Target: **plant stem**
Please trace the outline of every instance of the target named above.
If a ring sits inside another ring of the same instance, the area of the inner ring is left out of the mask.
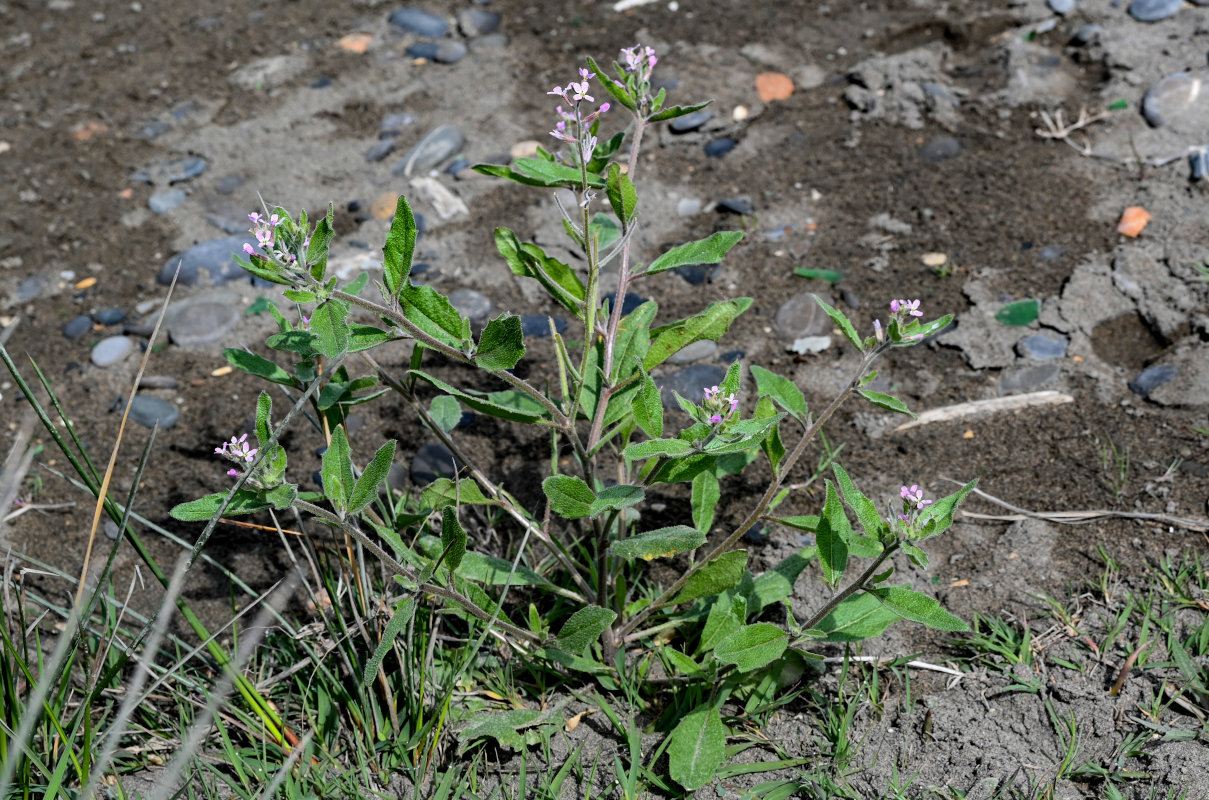
[[[841,603],[856,592],[864,588],[866,582],[875,575],[876,571],[887,558],[899,549],[899,544],[895,542],[887,547],[854,582],[834,596],[802,626],[806,631],[813,628],[825,617]]]

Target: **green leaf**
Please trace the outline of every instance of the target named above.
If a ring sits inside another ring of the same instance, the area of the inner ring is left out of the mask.
[[[409,320],[426,333],[441,342],[458,350],[464,347],[464,332],[466,328],[463,317],[450,302],[447,298],[428,285],[416,286],[408,284],[399,296],[404,314]]]
[[[1040,301],[1036,299],[1027,299],[1005,304],[995,314],[995,320],[1007,326],[1018,327],[1028,325],[1037,319],[1040,313]]]
[[[514,574],[512,570],[512,562],[467,550],[457,573],[463,577],[489,585],[503,585],[509,582],[509,575],[512,573],[510,584],[514,586],[534,586],[556,589],[551,582],[531,569],[518,564]]]
[[[652,330],[652,343],[643,362],[643,368],[649,371],[688,345],[703,339],[717,340],[726,333],[734,319],[750,307],[753,302],[751,298],[742,297],[710,304],[695,316]]]
[[[586,296],[586,290],[576,274],[568,265],[547,256],[541,248],[533,244],[522,244],[509,228],[495,228],[494,237],[497,249],[504,258],[513,274],[538,280],[552,297],[579,318],[584,319],[582,306]]]
[[[788,557],[771,569],[754,579],[749,597],[749,603],[753,614],[757,614],[764,609],[789,597],[792,593],[794,585],[801,572],[817,554],[816,547],[806,547]]]
[[[667,120],[686,115],[702,109],[711,104],[714,100],[711,100],[685,106],[673,106],[661,109],[656,113],[648,117],[648,122],[654,122]]]
[[[383,660],[391,648],[399,633],[406,629],[412,618],[416,609],[415,597],[409,596],[403,599],[390,619],[374,652],[366,662],[361,681],[362,689],[368,687],[375,678]]]
[[[692,481],[691,503],[693,524],[695,528],[708,533],[715,517],[716,507],[720,497],[720,485],[715,473],[704,471],[695,475]]]
[[[1107,110],[1124,110],[1130,107],[1129,101],[1122,98],[1107,106]]]
[[[860,395],[875,405],[886,410],[907,415],[917,419],[917,416],[901,401],[894,397],[886,394],[865,390],[857,390]]]
[[[789,633],[775,624],[760,622],[742,627],[717,644],[714,650],[714,656],[719,662],[735,665],[740,672],[746,673],[760,668],[781,657],[788,645]]]
[[[328,258],[328,250],[330,242],[334,234],[334,205],[329,203],[329,208],[325,217],[321,219],[311,237],[307,250],[307,259],[312,277],[318,281],[323,282],[325,275]]]
[[[258,396],[257,401],[255,428],[259,448],[266,448],[272,436],[270,428],[270,422],[272,406],[272,398],[267,392],[261,391]]]
[[[438,428],[447,433],[451,431],[460,423],[462,416],[461,407],[456,399],[447,395],[440,395],[432,399],[429,410],[429,414]]]
[[[645,560],[668,557],[700,547],[706,540],[706,534],[686,526],[672,526],[649,531],[626,539],[614,541],[608,551],[616,556],[628,559],[641,558]]]
[[[689,676],[696,677],[701,677],[705,674],[702,666],[688,656],[672,647],[661,648],[660,652],[665,655],[679,673]]]
[[[197,521],[208,520],[215,516],[227,496],[226,492],[207,495],[195,500],[179,504],[171,509],[170,514],[173,518],[182,521]],[[270,507],[269,503],[262,500],[258,492],[245,489],[241,489],[236,492],[223,512],[224,516],[236,516],[264,510]]]
[[[374,326],[362,324],[350,324],[349,329],[349,337],[348,352],[355,353],[374,348],[389,341],[393,341],[396,337],[390,333]]]
[[[852,509],[866,535],[879,541],[884,525],[873,501],[857,490],[848,474],[838,462],[833,462],[833,470],[845,503]]]
[[[759,366],[752,366],[750,370],[756,382],[758,395],[770,397],[774,401],[783,409],[800,422],[804,422],[808,413],[808,407],[802,391],[790,380]]]
[[[696,653],[705,653],[711,651],[717,644],[742,626],[747,610],[746,600],[741,596],[733,596],[728,592],[723,592],[710,607]]]
[[[582,174],[579,168],[537,158],[518,158],[513,161],[514,167],[521,175],[541,183],[535,184],[550,187],[559,186],[574,189],[580,188],[582,184]],[[604,180],[598,175],[588,172],[587,177],[588,187],[600,189],[606,188]]]
[[[823,640],[835,642],[852,642],[878,637],[890,625],[898,620],[899,616],[884,606],[880,599],[867,593],[861,593],[847,598],[819,622],[817,630],[824,634]]]
[[[978,479],[974,479],[968,483],[955,493],[937,501],[922,512],[917,520],[922,529],[921,535],[915,538],[922,540],[941,534],[951,526],[953,515],[960,504],[977,485]]]
[[[525,354],[521,321],[519,317],[509,314],[505,314],[490,321],[481,334],[475,355],[475,361],[478,366],[490,370],[507,370],[512,368]]]
[[[466,553],[466,534],[457,517],[457,511],[455,506],[445,506],[443,510],[441,539],[443,550],[445,554],[444,562],[451,571],[456,571],[461,564]]]
[[[314,335],[313,345],[316,352],[331,360],[339,359],[347,350],[349,342],[349,328],[346,322],[350,309],[346,303],[330,298],[317,307],[312,315],[310,332]]]
[[[566,519],[578,519],[590,516],[592,512],[592,505],[596,499],[596,495],[586,483],[578,477],[566,475],[556,475],[545,478],[542,487],[553,511]]]
[[[680,721],[670,735],[667,751],[669,760],[669,773],[674,780],[690,792],[701,789],[712,781],[718,768],[726,759],[726,731],[716,707],[704,705],[696,707]]]
[[[595,517],[607,510],[618,510],[635,505],[643,500],[645,496],[644,489],[640,486],[621,484],[604,489],[596,495],[596,499],[591,505],[591,516]]]
[[[931,628],[948,631],[966,631],[970,629],[964,621],[943,609],[937,600],[932,597],[912,590],[906,585],[875,588],[866,591],[875,596],[893,612],[906,619],[923,624]]]
[[[583,656],[586,649],[599,639],[617,617],[616,612],[594,605],[589,605],[575,612],[564,624],[557,637],[558,648],[574,655]]]
[[[534,724],[542,717],[542,711],[527,709],[514,709],[507,712],[479,714],[474,716],[469,724],[458,733],[459,752],[463,752],[471,743],[481,738],[493,738],[503,749],[520,750],[525,747],[525,737],[519,730]]]
[[[495,504],[495,501],[485,496],[476,481],[471,478],[460,479],[456,484],[449,478],[438,478],[423,489],[421,493],[421,508],[436,510],[448,505],[464,505]]]
[[[738,550],[721,554],[708,562],[689,577],[681,591],[670,603],[677,604],[712,595],[728,590],[739,584],[744,575],[748,557],[747,550]]]
[[[293,484],[286,483],[282,483],[272,487],[263,493],[264,498],[274,510],[280,511],[288,509],[294,502],[298,495],[297,486]]]
[[[246,373],[285,386],[298,387],[298,382],[289,373],[274,363],[260,356],[245,350],[233,348],[227,348],[222,352],[228,363]]]
[[[384,284],[391,299],[398,299],[404,287],[408,286],[412,258],[418,231],[411,209],[405,197],[399,196],[395,214],[383,248],[383,260]]]
[[[774,474],[777,474],[779,465],[787,451],[780,437],[779,425],[772,425],[761,443],[761,448],[768,458]],[[772,401],[769,397],[763,396],[758,400],[754,415],[754,419],[765,419],[778,416]]]
[[[357,514],[366,507],[376,496],[378,486],[387,478],[393,459],[396,447],[396,441],[392,439],[382,445],[357,479],[349,498],[348,505],[349,514]]]
[[[630,460],[637,460],[653,458],[659,456],[666,456],[675,457],[685,455],[693,451],[692,444],[680,439],[657,439],[633,444],[624,449],[622,453],[623,457]]]
[[[637,196],[633,183],[627,175],[621,172],[620,165],[614,163],[609,166],[607,177],[607,195],[614,212],[625,227],[632,221],[637,201]]]
[[[820,296],[814,294],[814,299],[859,352],[864,352],[864,343],[857,333],[853,325],[842,312],[826,303]]]
[[[832,270],[822,269],[798,268],[794,270],[794,274],[809,279],[815,279],[824,280],[833,285],[845,277],[843,273]]]
[[[638,390],[634,398],[633,409],[635,421],[644,433],[656,440],[663,435],[663,407],[660,389],[646,371],[643,369]],[[640,361],[638,368],[642,369]]]
[[[309,303],[317,301],[317,297],[313,292],[301,290],[287,289],[282,293],[286,298],[296,303]]]
[[[606,250],[619,240],[621,236],[621,232],[616,223],[612,218],[603,213],[597,213],[590,218],[589,225],[589,241],[595,242],[594,246],[598,252]]]
[[[778,412],[772,416],[763,418],[753,418],[731,423],[725,433],[706,446],[705,452],[714,455],[740,452],[760,446],[764,441],[770,430],[776,426],[785,415]]]
[[[842,577],[846,567],[848,556],[848,543],[852,536],[851,525],[844,512],[843,507],[832,483],[826,479],[826,498],[822,515],[815,533],[824,579],[829,586],[836,586]]]
[[[297,330],[283,332],[269,336],[266,340],[266,344],[273,349],[295,353],[308,357],[316,353],[315,344],[317,337],[309,331]]]
[[[324,493],[337,511],[343,516],[347,511],[354,484],[354,480],[351,467],[351,456],[349,444],[343,426],[336,426],[332,432],[330,444],[323,453],[321,473]]]
[[[527,404],[518,401],[516,392],[500,392],[486,394],[460,390],[420,370],[412,370],[411,374],[433,386],[440,391],[458,398],[472,409],[491,416],[518,422],[532,423],[544,418],[547,414],[544,408],[531,401]]]
[[[716,233],[705,239],[695,241],[674,247],[656,258],[642,274],[651,275],[678,268],[679,266],[702,264],[714,264],[720,262],[731,248],[743,238],[743,232],[722,231]]]

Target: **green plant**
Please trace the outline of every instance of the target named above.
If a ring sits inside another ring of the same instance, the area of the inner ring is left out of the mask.
[[[227,349],[230,364],[300,396],[324,441],[321,492],[303,492],[287,476],[288,456],[279,439],[290,419],[274,424],[272,396],[259,394],[253,440],[235,435],[215,452],[232,462],[233,488],[173,508],[176,519],[200,521],[256,512],[299,513],[330,530],[347,562],[344,566],[359,599],[339,612],[364,617],[380,611],[385,624],[368,626],[359,647],[375,646],[369,660],[345,659],[361,686],[341,700],[368,717],[376,701],[362,695],[372,684],[387,692],[383,663],[431,597],[464,623],[505,644],[533,674],[596,682],[605,692],[625,691],[632,707],[645,687],[646,651],[661,637],[678,637],[686,646],[663,651],[674,677],[696,687],[682,692],[675,716],[662,715],[670,778],[690,792],[713,782],[728,757],[724,706],[735,700],[751,711],[774,704],[817,642],[867,640],[902,618],[952,632],[967,626],[926,595],[890,582],[898,552],[915,567],[927,565],[921,543],[946,531],[973,482],[939,501],[927,500],[918,485],[902,486],[898,506],[887,515],[833,462],[819,515],[774,516],[787,494],[786,478],[839,406],[854,393],[893,413],[911,413],[900,400],[865,388],[877,376],[870,366],[886,350],[914,345],[951,322],[951,315],[922,324],[919,300],[894,299],[886,326],[875,320],[873,336],[862,337],[844,314],[820,300],[819,305],[863,358],[842,392],[816,415],[794,382],[752,365],[756,401],[749,415],[739,409],[744,368],[736,362],[718,386],[704,387],[701,402],[674,395],[691,424],[673,433],[652,371],[690,343],[721,337],[753,301],[743,298],[713,302],[696,315],[653,326],[660,309],[650,300],[625,314],[625,296],[637,284],[684,265],[719,262],[743,235],[720,231],[639,263],[632,243],[641,215],[635,181],[646,126],[698,110],[706,105],[668,106],[649,90],[655,51],[639,46],[625,51],[614,80],[592,60],[577,81],[549,92],[563,101],[553,134],[568,150],[475,169],[519,183],[574,192],[575,208],[563,209],[563,228],[587,266],[579,272],[503,227],[494,231],[496,246],[513,275],[536,281],[583,328],[580,343],[568,342],[551,323],[555,370],[539,378],[522,362],[527,350],[520,318],[507,313],[490,320],[476,338],[468,321],[435,288],[409,280],[417,230],[407,199],[400,198],[384,249],[380,299],[367,299],[368,274],[343,285],[327,274],[327,247],[334,234],[332,209],[314,225],[279,208],[249,215],[261,249],[246,246],[245,270],[281,286],[298,313],[267,305],[279,328],[265,343],[294,362],[292,372],[248,350]],[[380,491],[396,452],[393,440],[361,453],[345,427],[350,409],[390,391],[457,456],[466,477],[440,478],[409,499]],[[541,484],[545,510],[529,507],[490,476],[488,465],[460,444],[454,430],[463,407],[548,434],[553,472]],[[511,749],[539,743],[555,712],[524,707],[476,717],[458,734],[462,748],[487,738]],[[748,553],[735,545],[759,523],[777,523],[811,533],[817,542],[757,578],[748,571]],[[771,473],[768,487],[703,555],[726,481],[763,453]],[[788,598],[799,575],[814,560],[834,594],[803,622],[769,623],[760,615]],[[520,537],[513,562],[467,549],[469,509],[486,509],[515,525]],[[691,520],[652,530],[641,522],[648,497],[675,483],[689,484]],[[598,139],[609,102],[591,109],[590,80],[595,77],[631,118],[627,130]],[[373,586],[361,580],[367,555],[399,586],[389,608],[370,609]],[[614,766],[627,795],[658,779],[633,751]],[[398,375],[375,361],[372,350],[398,340],[412,342],[411,360]],[[675,559],[679,574],[667,587],[653,584],[643,566],[654,559]],[[447,693],[434,711],[422,702],[408,709],[439,728],[446,718]],[[601,297],[602,270],[616,260],[618,288],[612,299]],[[507,594],[516,585],[543,598],[524,611]],[[400,753],[423,753],[430,733],[421,725]],[[610,717],[633,747],[633,724],[615,710]],[[425,663],[413,692],[422,696],[435,664]],[[353,307],[370,312],[376,324],[350,322]],[[593,209],[602,194],[609,213]],[[356,361],[370,369],[355,377]]]
[[[1130,457],[1128,448],[1119,448],[1110,436],[1104,444],[1098,447],[1098,453],[1104,475],[1101,479],[1102,484],[1113,493],[1114,499],[1119,503],[1130,481]]]

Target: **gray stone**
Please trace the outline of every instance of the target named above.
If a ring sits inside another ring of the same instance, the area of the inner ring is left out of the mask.
[[[443,125],[433,129],[411,149],[401,162],[391,171],[396,175],[410,176],[428,171],[456,155],[465,143],[464,135],[455,126]]]
[[[380,140],[368,149],[365,155],[365,160],[372,163],[381,161],[387,157],[395,148],[395,140],[390,138]]]
[[[46,287],[46,279],[40,275],[33,275],[21,281],[18,285],[16,292],[16,298],[18,302],[28,302],[38,297]]]
[[[714,365],[696,364],[677,371],[660,379],[656,379],[656,383],[660,386],[662,403],[667,410],[679,410],[679,405],[676,401],[673,392],[677,393],[686,399],[699,404],[703,399],[703,389],[720,384],[726,375],[726,370],[720,366]]]
[[[152,120],[143,124],[134,134],[134,138],[146,141],[153,140],[173,129],[170,123],[158,120]]]
[[[444,36],[448,29],[448,22],[443,18],[413,7],[406,7],[397,10],[389,16],[389,23],[412,34],[434,38],[438,38]]]
[[[129,418],[143,427],[152,428],[157,426],[161,429],[172,428],[179,419],[180,413],[176,405],[160,398],[148,395],[137,395],[131,402],[129,412]]]
[[[1209,171],[1209,147],[1204,146],[1200,146],[1193,149],[1190,153],[1188,157],[1190,173],[1190,179],[1194,181],[1199,181],[1205,178]]]
[[[753,212],[753,206],[750,196],[742,195],[740,196],[730,197],[719,200],[717,206],[719,210],[741,215],[751,215]]]
[[[491,34],[499,27],[501,20],[501,15],[497,13],[478,9],[465,9],[457,14],[456,19],[458,27],[462,34],[471,38]]]
[[[1016,344],[1016,351],[1021,357],[1038,361],[1043,361],[1064,357],[1069,341],[1065,338],[1055,339],[1042,334],[1036,334],[1023,339]]]
[[[214,188],[217,193],[224,195],[230,195],[246,182],[244,177],[231,175],[223,177],[215,182]]]
[[[1073,11],[1076,3],[1075,0],[1048,0],[1048,5],[1053,12],[1062,15],[1066,15]]]
[[[559,317],[548,318],[546,315],[534,314],[521,315],[522,332],[524,336],[530,336],[538,338],[551,336],[549,319],[553,319],[555,331],[561,334],[567,327],[567,321]]]
[[[1203,88],[1202,79],[1185,72],[1178,72],[1164,77],[1157,82],[1147,91],[1142,104],[1143,115],[1151,126],[1158,127],[1164,125],[1188,111],[1195,103]]]
[[[1007,372],[1001,377],[1000,386],[1003,394],[1008,394],[1020,392],[1028,392],[1042,387],[1054,381],[1061,373],[1061,366],[1056,363],[1047,363],[1017,368]]]
[[[137,181],[157,185],[171,184],[188,180],[198,176],[205,171],[208,162],[202,157],[190,156],[149,166],[133,174],[130,179]]]
[[[1137,20],[1145,22],[1155,22],[1172,16],[1178,12],[1183,5],[1183,0],[1133,0],[1128,9],[1128,13]]]
[[[185,192],[179,189],[171,189],[162,192],[158,192],[150,196],[148,200],[148,206],[150,210],[157,214],[163,214],[176,208],[183,204],[187,199]]]
[[[241,205],[222,198],[210,198],[205,203],[205,219],[212,225],[229,234],[234,234],[246,232],[251,228],[247,209]]]
[[[721,269],[720,265],[708,264],[689,264],[677,268],[673,271],[691,285],[696,286],[702,285],[713,278],[717,271]]]
[[[1099,39],[1102,34],[1103,30],[1102,26],[1095,24],[1088,24],[1079,28],[1072,37],[1071,43],[1076,46],[1086,46]]]
[[[248,274],[236,264],[233,257],[237,254],[243,255],[243,243],[256,244],[255,238],[249,234],[230,236],[201,243],[167,260],[158,272],[157,281],[163,285],[169,285],[180,262],[180,283],[187,286],[198,285],[204,273],[212,284],[219,285],[234,280],[248,280]]]
[[[169,311],[168,332],[172,342],[181,347],[200,347],[220,342],[239,320],[239,312],[229,304],[215,302],[188,302],[179,308]]]
[[[484,323],[494,308],[494,304],[487,296],[473,289],[459,289],[449,294],[449,301],[457,311],[469,318],[472,326]]]
[[[461,468],[462,464],[455,458],[453,454],[442,442],[432,442],[421,447],[413,457],[410,468],[410,479],[413,484],[419,486],[427,485],[440,477],[453,477],[456,470]]]
[[[1136,394],[1144,398],[1148,398],[1152,391],[1174,379],[1177,374],[1177,368],[1169,363],[1150,367],[1144,370],[1128,383],[1128,388]]]
[[[232,85],[254,92],[262,92],[267,89],[279,88],[286,85],[306,71],[309,65],[308,57],[302,53],[294,53],[266,57],[254,60],[235,70],[228,79]]]
[[[1147,399],[1162,405],[1204,409],[1209,407],[1209,350],[1203,343],[1194,340],[1187,348],[1179,348],[1168,364],[1176,371],[1172,379],[1151,389]]]
[[[710,141],[704,145],[704,154],[709,157],[721,158],[735,148],[738,143],[735,139],[725,137]]]
[[[134,341],[126,336],[117,335],[102,339],[92,350],[90,356],[93,363],[99,367],[108,367],[127,357],[134,350]]]
[[[685,364],[713,358],[719,349],[715,341],[706,339],[692,343],[668,358],[668,363]]]
[[[694,215],[700,212],[702,208],[702,202],[694,198],[683,198],[677,202],[677,215],[686,217]]]
[[[414,113],[408,112],[398,112],[389,114],[382,119],[379,128],[379,138],[396,137],[404,128],[408,127],[418,121],[418,117]]]
[[[962,152],[962,146],[956,139],[950,136],[938,136],[929,141],[920,149],[920,156],[922,160],[928,163],[938,162],[956,157]]]
[[[830,319],[814,299],[813,293],[801,293],[786,301],[775,314],[774,321],[777,330],[782,337],[790,341],[810,336],[821,336],[829,333],[832,324]]]
[[[422,58],[440,63],[454,63],[464,57],[468,51],[467,45],[459,41],[446,39],[439,42],[424,42],[413,44],[406,49],[407,54],[416,58]]]
[[[86,315],[81,315],[74,318],[65,324],[62,329],[63,335],[70,340],[78,339],[91,330],[92,322],[90,317]]]
[[[507,47],[509,40],[507,35],[498,32],[479,37],[471,40],[469,44],[470,50],[476,52],[484,50],[501,49]]]
[[[669,124],[670,130],[675,133],[684,133],[693,131],[700,128],[713,119],[714,115],[713,111],[706,109],[702,109],[674,119]]]
[[[106,518],[103,524],[103,529],[106,536],[111,540],[116,540],[120,533],[119,526],[113,520]]]
[[[139,381],[139,389],[155,389],[168,390],[175,389],[179,387],[180,382],[177,378],[166,375],[144,375]]]
[[[91,318],[99,324],[108,326],[118,324],[124,321],[127,315],[125,311],[119,308],[105,308],[92,313]]]

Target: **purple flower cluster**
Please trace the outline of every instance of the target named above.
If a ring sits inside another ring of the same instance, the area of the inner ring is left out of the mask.
[[[215,453],[238,464],[251,464],[258,452],[258,448],[252,448],[247,441],[248,436],[245,432],[242,436],[237,437],[233,436],[230,441],[223,443],[221,447],[215,448]],[[226,473],[232,477],[237,477],[242,474],[239,470],[231,469]]]
[[[723,397],[718,386],[704,388],[704,409],[711,414],[707,420],[712,424],[719,424],[727,421],[736,413],[738,402],[733,393]]]
[[[628,72],[633,73],[640,84],[648,83],[651,72],[658,61],[655,49],[639,44],[629,48],[622,49],[621,53],[624,63],[624,67]]]
[[[589,126],[602,114],[609,110],[610,104],[606,102],[601,104],[598,109],[585,115],[580,108],[583,102],[594,103],[594,97],[589,94],[589,82],[596,74],[585,68],[579,68],[580,80],[571,82],[565,87],[556,86],[546,94],[560,97],[570,110],[565,109],[561,104],[556,109],[559,119],[550,135],[558,139],[579,145],[580,155],[584,161],[589,160],[597,144],[597,138],[590,133]]]
[[[247,216],[254,226],[249,231],[255,236],[260,248],[272,258],[288,266],[292,266],[297,263],[297,256],[287,250],[280,240],[277,229],[285,220],[275,213],[267,217],[257,212],[252,212]],[[256,254],[256,248],[249,243],[244,243],[243,248],[244,252],[250,256]],[[304,252],[309,245],[311,239],[308,235],[302,242],[301,248]]]
[[[898,519],[906,523],[911,524],[918,513],[934,502],[930,500],[925,500],[923,491],[916,483],[909,486],[903,485],[900,490],[900,497],[903,501],[903,513],[898,514]]]
[[[895,299],[890,302],[890,309],[893,317],[893,321],[897,321],[900,328],[912,321],[910,317],[922,317],[923,313],[920,309],[920,300]],[[880,344],[885,342],[885,332],[879,319],[875,319],[873,324],[876,341]],[[924,338],[922,334],[905,337],[911,339],[919,339]]]

